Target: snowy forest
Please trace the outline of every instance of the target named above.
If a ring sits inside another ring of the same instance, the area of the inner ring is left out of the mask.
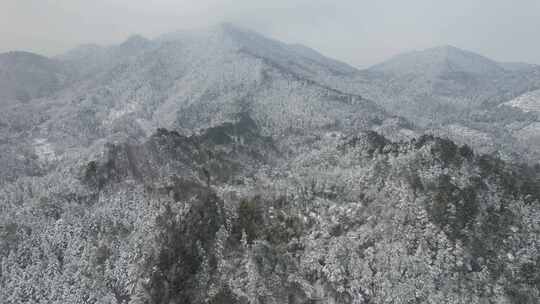
[[[213,304],[329,303],[334,304],[424,303],[535,304],[540,300],[540,65],[507,65],[465,50],[447,46],[403,54],[367,69],[358,69],[307,48],[271,39],[249,30],[226,23],[204,29],[174,32],[150,39],[138,35],[111,46],[85,45],[52,58],[21,51],[0,53],[0,303]]]

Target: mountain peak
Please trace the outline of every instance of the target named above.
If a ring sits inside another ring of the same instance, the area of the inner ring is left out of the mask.
[[[11,60],[16,60],[14,61],[21,60],[25,61],[28,60],[38,60],[45,61],[50,59],[46,57],[35,53],[24,51],[11,51],[4,53],[0,53],[0,58],[11,58]]]
[[[228,22],[223,22],[209,27],[190,30],[182,30],[166,34],[159,37],[157,41],[168,42],[180,42],[186,45],[195,45],[204,51],[213,50],[219,53],[234,52],[240,52],[269,60],[276,64],[284,67],[289,65],[290,62],[297,62],[297,67],[291,67],[291,70],[296,69],[299,74],[310,73],[310,76],[314,76],[319,72],[313,72],[321,69],[329,71],[334,74],[351,74],[358,71],[354,68],[336,60],[329,58],[310,48],[299,44],[288,44],[235,24]]]
[[[220,22],[212,27],[212,28],[217,29],[219,29],[223,31],[232,33],[237,32],[246,32],[244,33],[250,32],[256,34],[253,31],[238,25],[231,22]]]
[[[419,52],[426,54],[439,54],[445,57],[445,59],[452,60],[456,60],[460,57],[467,58],[474,58],[488,62],[492,64],[496,64],[496,62],[486,57],[474,52],[456,47],[451,45],[442,45],[426,49]]]
[[[127,40],[124,41],[121,45],[121,46],[126,47],[138,47],[145,46],[151,43],[151,41],[143,36],[138,34],[134,34],[134,35],[129,36]]]
[[[397,74],[423,74],[438,75],[450,72],[462,72],[470,74],[494,74],[502,72],[503,68],[496,62],[479,54],[449,45],[444,45],[422,50],[409,52],[397,55],[389,60],[369,68],[372,70]]]
[[[161,35],[157,40],[160,41],[179,41],[189,39],[199,39],[203,37],[215,39],[217,38],[222,39],[225,37],[229,38],[233,38],[239,35],[245,35],[247,34],[257,36],[262,36],[262,35],[247,29],[241,27],[229,22],[222,22],[211,26],[203,27],[192,29],[184,29],[178,30]]]
[[[467,51],[451,45],[447,44],[443,45],[441,45],[426,49],[427,50],[438,50],[448,52],[467,52]]]

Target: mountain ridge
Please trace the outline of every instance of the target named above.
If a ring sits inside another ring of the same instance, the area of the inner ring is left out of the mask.
[[[80,69],[72,85],[56,92],[53,98],[42,98],[29,105],[21,104],[14,106],[11,113],[0,118],[8,126],[15,125],[24,136],[20,149],[36,150],[37,159],[61,159],[61,155],[73,148],[87,148],[104,141],[131,138],[142,140],[158,128],[174,129],[188,136],[198,129],[204,129],[235,120],[237,113],[248,110],[265,135],[286,137],[291,132],[300,134],[321,133],[338,130],[350,132],[357,128],[377,127],[398,134],[391,126],[393,117],[372,101],[361,96],[343,91],[328,84],[316,75],[326,75],[335,63],[331,60],[328,65],[313,62],[312,58],[303,59],[286,45],[251,33],[238,35],[237,29],[219,28],[196,33],[197,37],[156,43],[137,36],[119,45],[106,48],[90,47],[80,55],[69,56],[65,60],[72,69]],[[242,41],[256,41],[255,47],[248,48],[232,43],[228,35],[230,31]],[[291,54],[282,58],[283,51]],[[49,150],[45,157],[44,146]]]

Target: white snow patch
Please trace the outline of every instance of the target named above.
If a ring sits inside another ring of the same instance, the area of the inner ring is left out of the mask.
[[[128,114],[132,113],[136,111],[138,107],[138,105],[133,103],[127,103],[123,108],[119,109],[114,109],[110,111],[108,116],[106,120],[105,119],[105,124],[111,124],[116,120],[127,114]]]
[[[55,152],[52,144],[47,141],[47,139],[43,138],[36,138],[34,141],[34,150],[38,158],[41,162],[51,162],[56,160],[57,156]]]
[[[518,108],[525,112],[540,112],[540,90],[536,90],[534,91],[528,92],[510,101],[502,104],[504,105]]]

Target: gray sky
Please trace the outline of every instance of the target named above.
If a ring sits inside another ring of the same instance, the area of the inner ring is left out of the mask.
[[[25,50],[47,55],[57,54],[82,43],[112,44],[120,42],[131,34],[137,33],[151,38],[165,32],[209,25],[224,21],[231,22],[287,42],[301,43],[316,49],[324,54],[359,67],[365,67],[389,58],[399,52],[447,44],[477,52],[497,60],[540,63],[540,0],[534,0],[368,0],[121,0],[0,0],[0,52],[11,50]]]

